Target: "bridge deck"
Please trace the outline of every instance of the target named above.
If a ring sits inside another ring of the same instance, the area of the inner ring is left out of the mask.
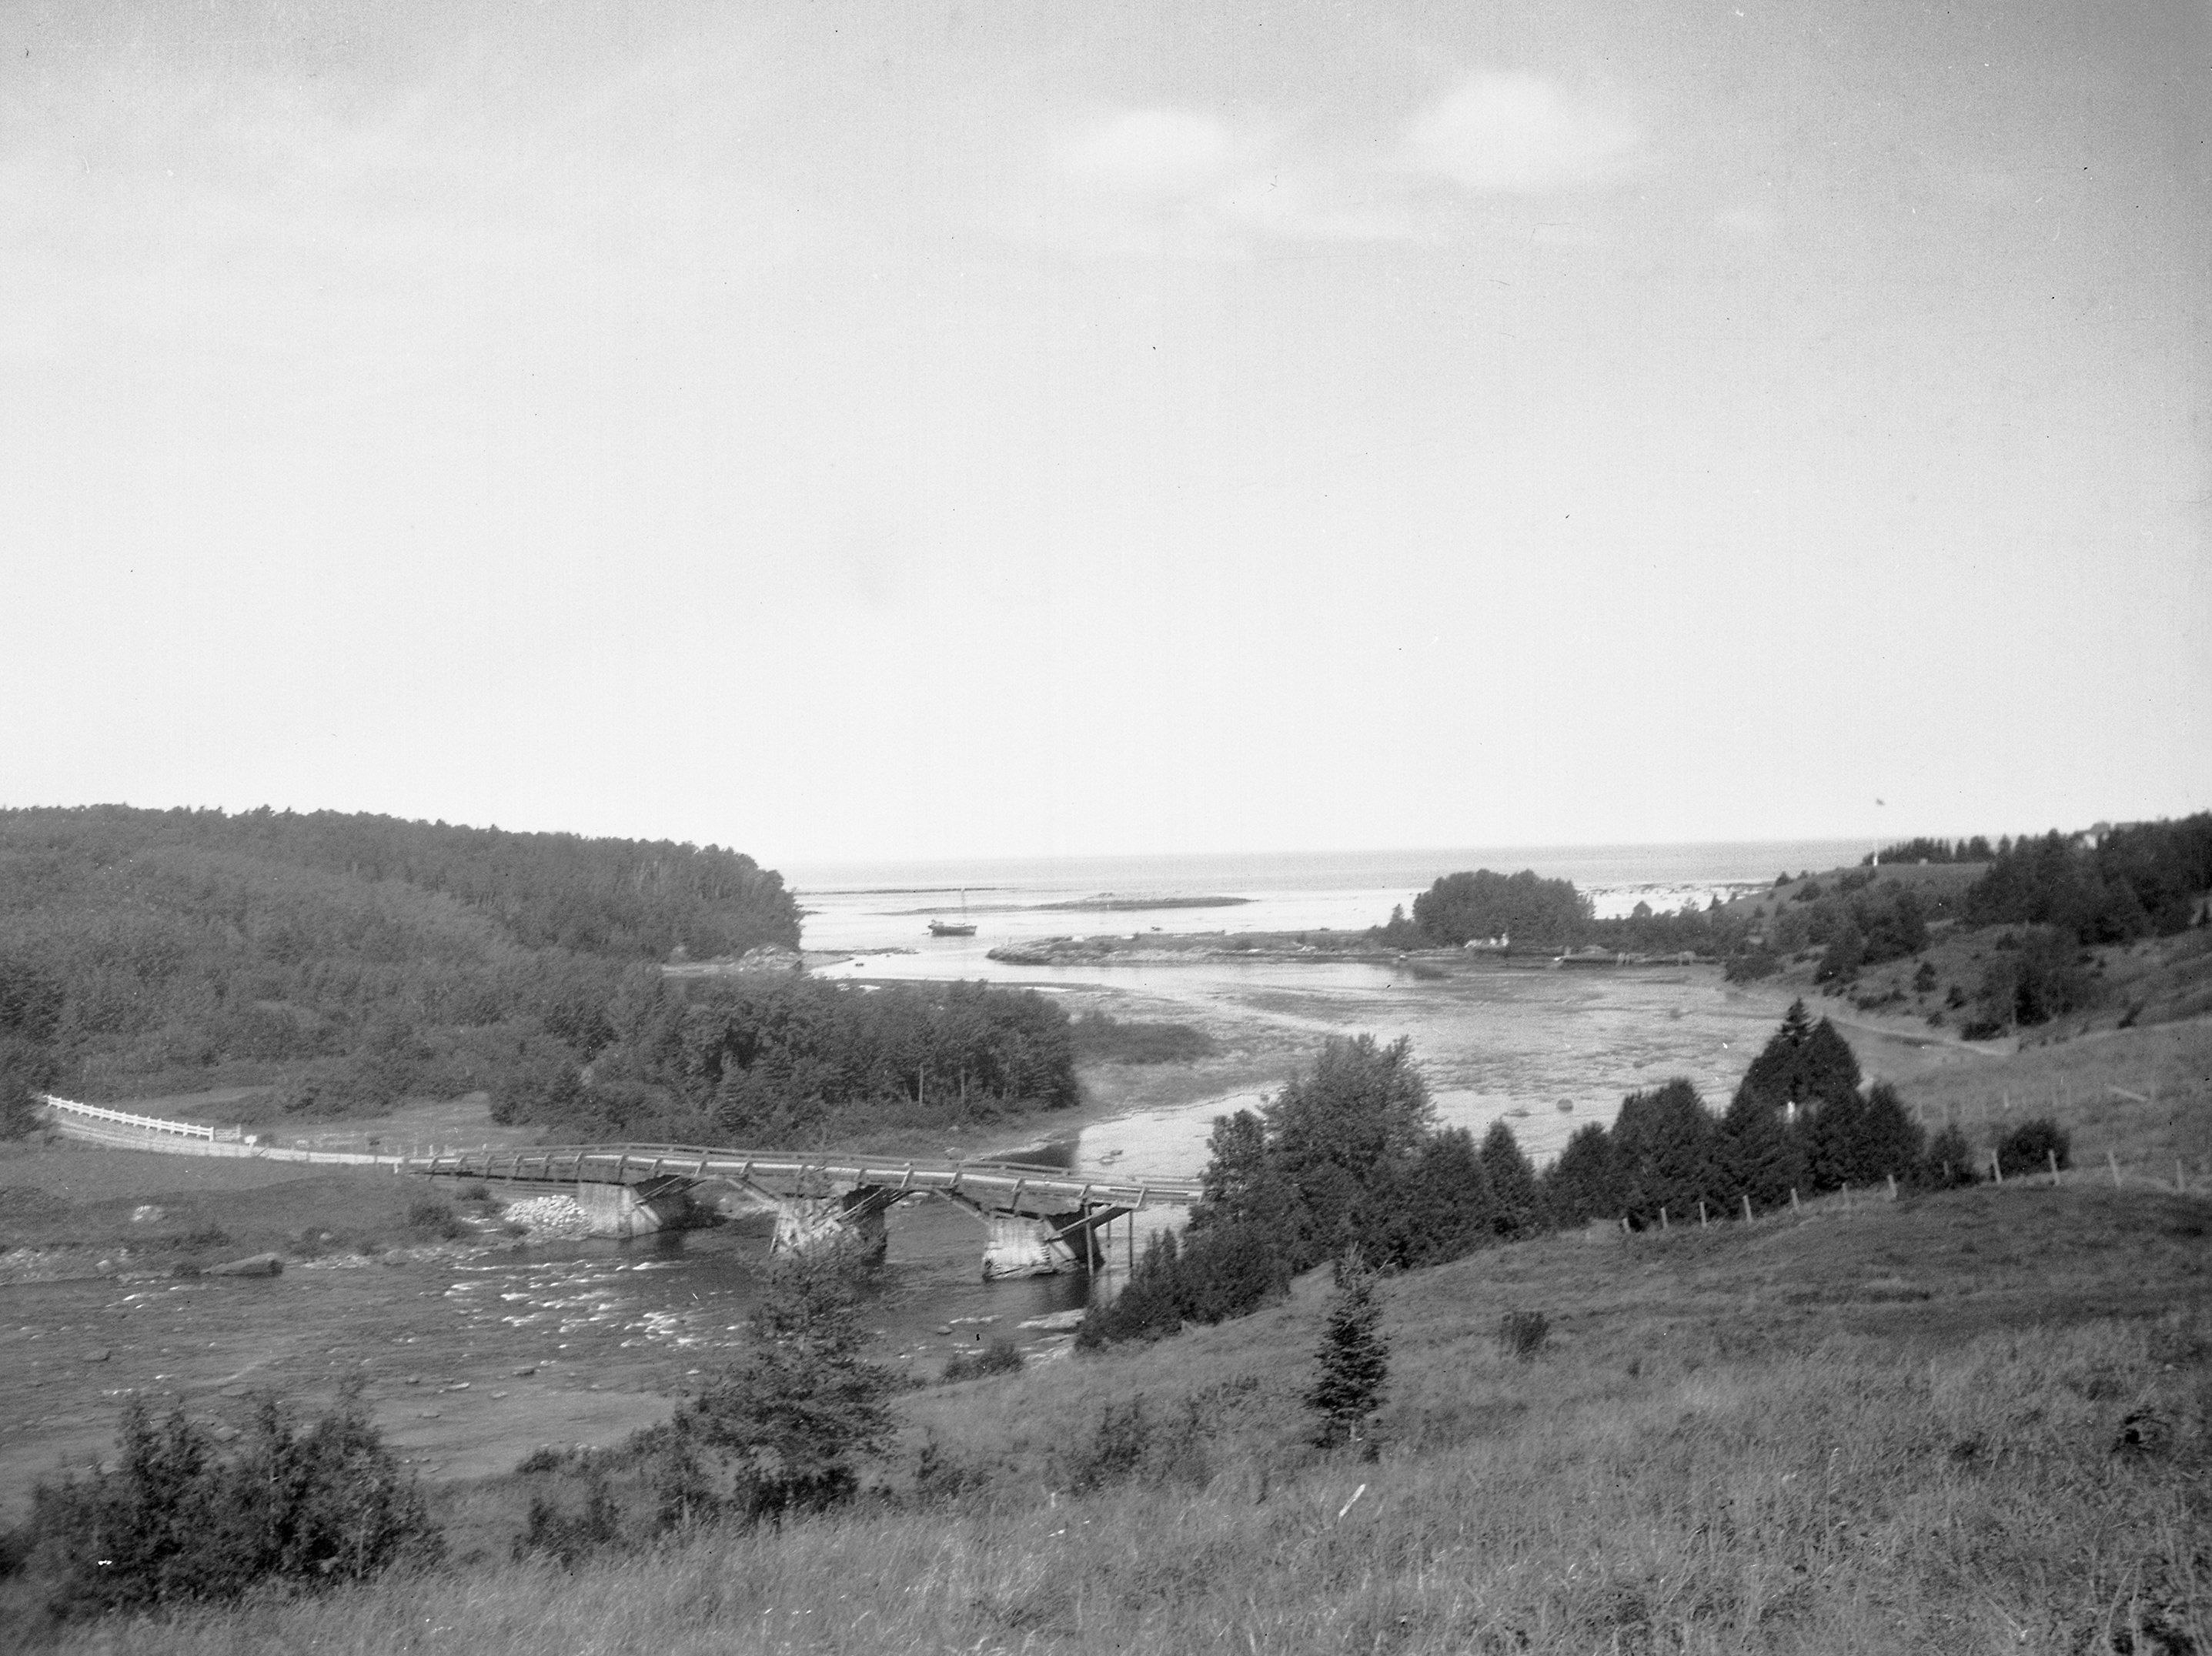
[[[1105,1204],[1138,1209],[1152,1204],[1189,1205],[1200,1193],[1196,1181],[1107,1176],[1075,1170],[995,1162],[923,1161],[659,1144],[599,1145],[465,1151],[408,1160],[404,1170],[434,1175],[543,1182],[629,1184],[671,1175],[693,1180],[720,1179],[795,1186],[793,1195],[811,1188],[865,1186],[899,1191],[938,1191],[1011,1207],[1024,1198],[1059,1198],[1075,1204]]]

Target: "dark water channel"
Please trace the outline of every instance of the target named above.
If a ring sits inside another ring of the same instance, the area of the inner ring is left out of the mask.
[[[267,1387],[318,1408],[346,1377],[358,1374],[386,1435],[427,1475],[477,1476],[504,1470],[540,1443],[611,1442],[666,1414],[675,1394],[740,1347],[769,1247],[765,1226],[747,1222],[624,1243],[583,1241],[392,1262],[295,1264],[274,1278],[103,1279],[0,1286],[0,1523],[21,1516],[36,1480],[107,1453],[118,1411],[133,1392],[225,1425],[242,1423],[254,1392]],[[1019,1325],[1085,1306],[1094,1283],[1081,1276],[982,1283],[981,1225],[949,1203],[911,1201],[890,1216],[890,1257],[868,1291],[863,1313],[878,1359],[931,1379],[954,1352],[1001,1336],[1040,1356],[1065,1343],[1065,1332]]]

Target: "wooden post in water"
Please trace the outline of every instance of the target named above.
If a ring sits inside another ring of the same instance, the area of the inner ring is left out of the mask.
[[[1790,1189],[1790,1199],[1793,1214],[1802,1214],[1802,1205],[1800,1202],[1798,1190],[1793,1186]]]
[[[2001,1186],[2003,1181],[2001,1162],[1995,1149],[1990,1151],[1990,1164],[1994,1182]]]
[[[1701,1229],[1707,1227],[1707,1212],[1705,1200],[1701,1198],[1698,1201],[1699,1223]]]
[[[1662,1234],[1669,1229],[1668,1210],[1663,1204],[1660,1210],[1660,1216],[1662,1222]],[[2176,1167],[2179,1172],[2179,1162]]]
[[[2052,1186],[2057,1186],[2061,1184],[2060,1168],[2057,1160],[2055,1149],[2047,1151],[2047,1155]]]
[[[1893,1173],[1887,1178],[1890,1198],[1893,1202],[1899,1199],[1899,1188],[1895,1176]]]
[[[1751,1204],[1747,1194],[1742,1194],[1741,1198],[1745,1221],[1748,1223],[1753,1217]]]

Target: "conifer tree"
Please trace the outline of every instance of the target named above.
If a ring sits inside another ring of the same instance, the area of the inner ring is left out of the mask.
[[[1885,1082],[1875,1083],[1869,1092],[1862,1121],[1862,1166],[1869,1183],[1892,1177],[1903,1180],[1910,1177],[1922,1160],[1926,1135],[1893,1086]]]
[[[1355,1253],[1339,1263],[1338,1288],[1316,1356],[1319,1372],[1303,1400],[1322,1420],[1316,1441],[1326,1447],[1362,1440],[1367,1422],[1380,1404],[1388,1375],[1388,1344],[1378,1327],[1380,1310],[1372,1277]]]
[[[859,1325],[850,1255],[835,1251],[826,1255],[795,1255],[779,1259],[762,1301],[750,1319],[751,1349],[678,1411],[678,1429],[735,1465],[739,1481],[739,1504],[748,1515],[827,1507],[850,1495],[857,1489],[856,1458],[882,1452],[892,1429],[885,1401],[896,1382],[889,1370],[864,1358],[865,1333]]]
[[[1544,1214],[1548,1224],[1565,1228],[1578,1227],[1597,1219],[1613,1220],[1624,1214],[1624,1205],[1611,1138],[1605,1126],[1592,1121],[1576,1130],[1557,1160],[1546,1171],[1541,1180]]]
[[[1496,1207],[1486,1174],[1471,1133],[1465,1127],[1443,1130],[1430,1139],[1392,1187],[1378,1192],[1370,1207],[1358,1216],[1361,1250],[1377,1264],[1407,1270],[1460,1258],[1495,1240]]]
[[[1732,1206],[1747,1196],[1755,1210],[1771,1209],[1787,1202],[1791,1189],[1807,1186],[1801,1137],[1786,1120],[1780,1106],[1756,1093],[1741,1089],[1723,1116],[1717,1133],[1717,1156],[1724,1196]]]
[[[1487,1177],[1495,1212],[1495,1226],[1498,1234],[1510,1237],[1530,1234],[1537,1228],[1540,1214],[1538,1187],[1534,1171],[1507,1122],[1501,1119],[1493,1122],[1485,1136],[1480,1152],[1481,1163]]]
[[[1625,1210],[1640,1221],[1656,1221],[1662,1206],[1678,1218],[1692,1213],[1699,1198],[1720,1199],[1712,1165],[1716,1146],[1715,1124],[1692,1083],[1678,1077],[1660,1087],[1627,1095],[1612,1131],[1614,1165],[1622,1187]]]

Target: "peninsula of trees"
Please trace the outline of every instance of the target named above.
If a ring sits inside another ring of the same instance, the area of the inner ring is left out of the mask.
[[[799,980],[788,968],[672,982],[664,965],[769,952],[780,968],[795,965],[800,915],[780,875],[733,849],[464,827],[341,814],[96,808],[0,810],[0,1131],[26,1125],[33,1093],[67,1089],[96,1099],[231,1086],[270,1087],[278,1112],[305,1116],[371,1115],[403,1099],[488,1090],[502,1119],[539,1121],[579,1135],[806,1133],[848,1110],[896,1107],[927,1119],[1074,1099],[1073,1041],[1066,1016],[1037,997],[966,986],[903,988],[871,995]]]

